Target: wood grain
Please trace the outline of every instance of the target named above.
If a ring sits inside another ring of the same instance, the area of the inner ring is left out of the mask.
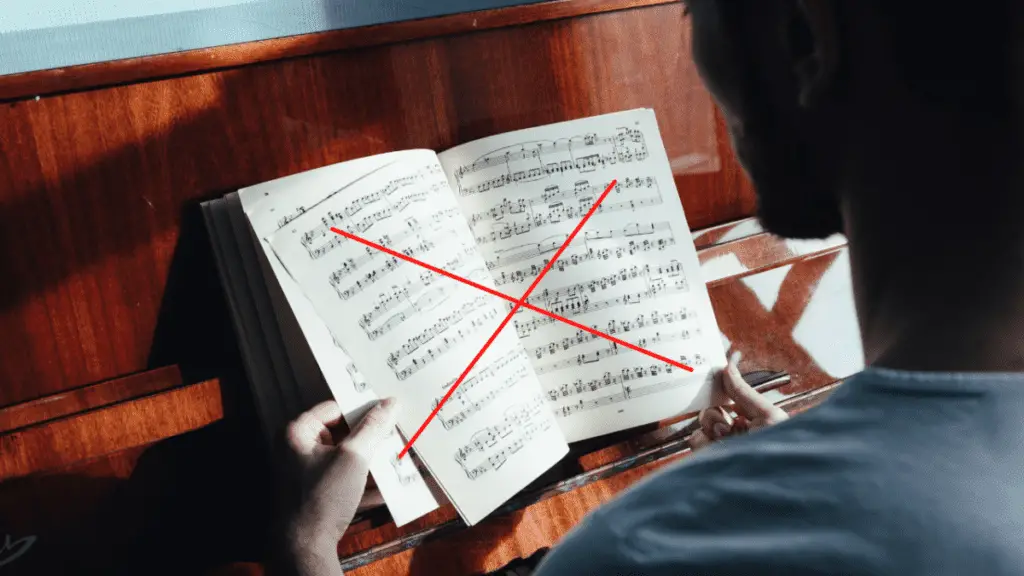
[[[683,460],[691,453],[687,451],[588,485],[577,490],[550,498],[519,512],[503,517],[492,517],[472,528],[394,555],[369,565],[345,572],[354,576],[393,574],[407,574],[415,576],[438,574],[469,576],[497,570],[517,558],[526,558],[541,548],[550,547],[576,525],[587,513],[603,504],[651,473]],[[809,409],[826,398],[831,387],[827,386],[822,389],[803,394],[783,404],[788,413],[794,414]]]
[[[181,375],[177,366],[169,366],[102,382],[40,398],[0,409],[0,434],[19,428],[78,413],[115,404],[168,389],[182,384]]]
[[[223,412],[218,381],[212,380],[177,389],[161,395],[146,397],[70,417],[63,418],[0,435],[0,481],[33,473],[67,466],[77,462],[120,451],[199,428],[222,418]]]
[[[45,526],[68,526],[71,534],[88,534],[97,558],[133,552],[141,573],[204,573],[222,563],[249,574],[266,550],[267,511],[273,498],[256,423],[231,407],[247,396],[239,371],[237,350],[195,203],[241,187],[347,159],[406,148],[443,149],[484,135],[640,106],[655,108],[690,226],[699,229],[754,215],[756,201],[690,57],[689,32],[680,3],[661,0],[566,0],[464,15],[0,79],[0,122],[0,335],[0,406],[20,403],[165,365],[179,365],[183,381],[202,383],[25,428],[3,441],[2,476],[32,474],[0,484],[0,510],[21,533],[54,533],[46,557],[80,551]],[[785,370],[795,376],[785,392],[797,394],[835,381],[791,336],[835,254],[794,255],[762,238],[734,255],[755,273],[770,256],[792,263],[773,309],[767,311],[744,281],[726,277],[710,292],[723,332],[746,353],[744,368]],[[476,574],[554,543],[583,516],[663,463],[615,476],[352,572],[356,574]],[[401,535],[397,528],[368,522],[354,528],[341,544],[341,552],[365,549]],[[431,526],[455,517],[444,508],[412,526]],[[70,91],[35,100],[27,95]]]
[[[639,106],[655,108],[670,157],[681,163],[675,179],[692,227],[699,228],[751,215],[755,200],[727,146],[725,133],[689,57],[688,32],[680,5],[673,3],[400,44],[347,51],[0,106],[0,266],[9,280],[0,284],[0,329],[9,343],[0,352],[0,405],[12,404],[161,365],[179,364],[186,382],[218,377],[219,358],[233,345],[222,301],[203,228],[193,214],[196,201],[263,181],[355,157],[414,147],[440,149],[493,133]],[[692,175],[693,151],[704,152],[705,167],[719,171]]]
[[[0,102],[75,90],[80,90],[155,79],[340,50],[358,48],[512,26],[557,19],[674,2],[679,0],[551,0],[536,4],[484,10],[425,19],[346,29],[151,56],[0,76]]]

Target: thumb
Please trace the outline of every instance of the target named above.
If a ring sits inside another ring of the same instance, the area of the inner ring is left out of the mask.
[[[354,428],[348,437],[341,443],[341,447],[345,452],[359,460],[364,465],[368,467],[383,440],[393,433],[396,425],[397,401],[391,397],[383,400],[371,409]]]
[[[378,451],[380,444],[394,431],[395,423],[396,402],[392,399],[385,399],[367,413],[346,439],[342,441],[337,452],[328,461],[327,466],[316,490],[315,497],[326,516],[331,517],[339,529],[338,538],[342,535],[354,516],[365,491],[370,462]]]

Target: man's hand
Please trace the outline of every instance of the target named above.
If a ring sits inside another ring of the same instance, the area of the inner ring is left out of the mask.
[[[395,426],[395,401],[388,398],[372,409],[340,444],[333,443],[329,428],[340,421],[342,414],[339,406],[332,401],[319,404],[301,415],[287,427],[285,438],[284,472],[287,477],[283,496],[289,497],[283,520],[286,572],[296,574],[341,575],[336,550],[337,544],[350,524],[366,491],[369,465],[381,441],[391,433]]]
[[[778,423],[788,419],[788,413],[773,404],[749,385],[742,377],[738,368],[739,355],[734,355],[726,369],[719,373],[717,383],[721,393],[715,396],[724,395],[730,402],[724,406],[718,406],[702,410],[698,418],[702,428],[691,435],[688,442],[694,451],[720,439]],[[729,409],[734,410],[737,415],[733,418]]]

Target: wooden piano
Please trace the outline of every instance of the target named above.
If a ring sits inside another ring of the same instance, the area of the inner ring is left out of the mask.
[[[756,198],[729,148],[724,126],[694,69],[682,4],[667,0],[558,0],[528,5],[70,68],[0,77],[0,455],[0,565],[6,574],[87,573],[116,561],[130,573],[261,574],[272,498],[271,471],[196,204],[240,187],[355,157],[414,147],[441,149],[488,134],[624,109],[655,108],[726,345],[745,354],[741,369],[786,408],[795,412],[813,405],[862,364],[844,240],[788,242],[763,233],[753,218]],[[449,506],[398,530],[382,508],[362,514],[338,547],[347,574],[481,574],[553,544],[589,511],[653,470],[684,457],[689,420],[614,435],[577,445],[565,463],[481,525],[466,529]],[[685,154],[697,142],[704,155]]]

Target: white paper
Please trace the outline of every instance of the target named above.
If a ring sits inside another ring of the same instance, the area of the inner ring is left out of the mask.
[[[415,151],[350,185],[344,192],[330,195],[267,237],[274,253],[303,290],[335,338],[354,359],[361,373],[379,394],[397,397],[400,402],[399,428],[410,438],[506,316],[507,308],[495,297],[330,232],[335,226],[493,288],[493,282],[433,152]],[[476,523],[556,463],[568,450],[550,410],[545,409],[542,391],[514,331],[509,328],[499,333],[477,366],[415,443],[414,449],[467,523]]]
[[[264,278],[274,304],[274,311],[285,334],[285,344],[306,408],[320,399],[313,380],[322,378],[341,408],[348,423],[354,426],[378,400],[343,349],[336,344],[331,334],[307,298],[275,257],[268,243],[260,240]],[[265,183],[239,191],[239,197],[256,237],[261,238],[272,233],[305,210],[305,206],[314,206],[325,197],[402,156],[399,152],[351,161]],[[397,460],[396,456],[404,445],[402,438],[395,432],[380,447],[381,456],[370,464],[371,473],[396,524],[401,526],[437,508],[437,503],[420,473],[410,459]]]
[[[514,323],[566,437],[570,442],[667,418],[709,405],[713,372],[726,364],[707,290],[701,280],[699,263],[652,110],[636,110],[508,133],[465,144],[438,155],[498,289],[518,299],[613,179],[618,183],[529,299],[530,303],[693,367],[692,373],[528,310],[519,310]]]

